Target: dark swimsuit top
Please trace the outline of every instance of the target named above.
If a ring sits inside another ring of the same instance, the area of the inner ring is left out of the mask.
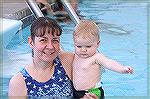
[[[24,67],[20,72],[23,76],[26,84],[27,90],[28,97],[29,96],[37,97],[48,96],[53,96],[64,97],[73,96],[73,84],[72,82],[66,73],[63,67],[59,58],[58,57],[54,60],[55,68],[54,73],[52,77],[52,78],[45,82],[39,82],[32,78],[28,73]]]

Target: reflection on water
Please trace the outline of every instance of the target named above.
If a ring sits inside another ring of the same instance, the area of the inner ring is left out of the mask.
[[[147,37],[147,3],[133,3],[135,2],[130,3],[126,2],[106,3],[101,3],[96,0],[95,1],[91,0],[91,1],[84,0],[79,2],[79,8],[81,16],[85,19],[90,19],[96,22],[100,29],[101,42],[100,46],[98,50],[105,54],[110,58],[114,59],[120,62],[125,65],[131,65],[134,69],[134,75],[120,74],[107,70],[102,76],[103,87],[105,91],[106,96],[147,96],[147,44],[148,46]],[[3,94],[6,95],[8,88],[8,82],[10,77],[22,68],[31,62],[31,50],[27,43],[27,38],[30,32],[29,29],[31,27],[28,27],[22,31],[22,35],[17,34],[10,43],[7,47],[4,52],[3,73],[3,79],[4,83],[2,84],[3,88]],[[63,32],[61,38],[61,43],[63,47],[66,51],[74,51],[72,36],[73,31],[75,27],[73,23],[60,23],[61,27],[63,28]]]
[[[124,27],[119,27],[114,24],[104,23],[100,22],[96,22],[96,24],[100,27],[102,32],[111,34],[116,35],[126,35],[131,33],[133,31],[129,31],[122,28]]]

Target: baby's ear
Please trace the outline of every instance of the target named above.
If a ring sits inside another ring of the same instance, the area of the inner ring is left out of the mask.
[[[97,44],[99,48],[100,43],[100,39],[97,43]]]
[[[28,38],[28,42],[29,46],[33,49],[33,41],[30,35]]]

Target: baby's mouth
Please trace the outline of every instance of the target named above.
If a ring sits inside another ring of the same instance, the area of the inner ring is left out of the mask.
[[[84,56],[88,54],[79,54]]]
[[[85,57],[88,55],[86,54],[80,54],[80,56]]]

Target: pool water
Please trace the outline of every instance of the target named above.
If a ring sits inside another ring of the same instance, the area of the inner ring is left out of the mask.
[[[125,65],[133,66],[134,70],[134,74],[120,74],[106,69],[102,76],[103,88],[105,92],[105,96],[147,96],[148,92],[147,75],[148,70],[147,59],[148,40],[147,39],[147,22],[148,22],[147,18],[148,14],[147,12],[148,8],[148,4],[143,2],[135,3],[137,2],[100,2],[96,0],[91,2],[91,1],[84,0],[79,2],[79,7],[80,13],[84,19],[90,19],[96,22],[100,29],[100,34],[101,42],[98,50],[100,51],[110,58],[116,60]],[[27,42],[27,38],[30,33],[30,26],[20,32],[20,33],[16,34],[4,51],[3,58],[3,85],[2,83],[3,91],[2,95],[7,95],[8,89],[8,84],[10,77],[22,68],[31,62],[31,50]],[[63,29],[63,33],[61,37],[61,43],[64,50],[69,51],[74,51],[73,44],[72,33],[74,29],[75,25],[72,23],[59,23]]]

